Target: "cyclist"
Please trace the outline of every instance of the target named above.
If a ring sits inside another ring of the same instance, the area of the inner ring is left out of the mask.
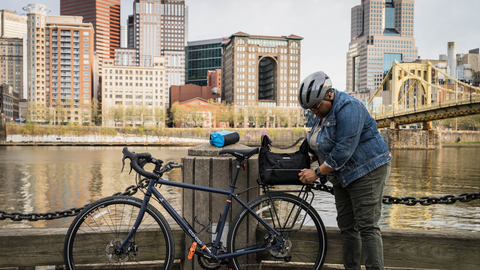
[[[343,260],[345,269],[351,269],[360,270],[362,248],[365,259],[365,265],[367,269],[383,269],[383,245],[378,224],[381,213],[383,190],[390,173],[392,155],[378,131],[376,121],[371,117],[363,104],[358,100],[345,93],[332,88],[331,80],[324,72],[320,71],[312,74],[303,80],[299,89],[299,103],[304,109],[309,110],[315,115],[315,123],[308,137],[310,147],[313,153],[312,160],[318,160],[320,166],[314,170],[305,167],[299,174],[300,180],[304,183],[311,183],[319,178],[324,182],[329,181],[333,184],[337,211],[337,223],[341,231],[343,242]]]

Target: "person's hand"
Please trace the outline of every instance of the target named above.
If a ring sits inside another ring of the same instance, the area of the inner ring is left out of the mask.
[[[299,178],[302,183],[306,184],[311,183],[318,179],[318,176],[316,175],[314,170],[310,169],[302,169],[300,173],[299,174]]]

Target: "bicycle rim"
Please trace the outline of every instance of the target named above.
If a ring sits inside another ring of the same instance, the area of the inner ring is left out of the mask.
[[[66,235],[64,251],[65,263],[68,269],[123,269],[143,267],[154,265],[156,269],[170,269],[174,256],[173,237],[169,226],[165,219],[156,209],[148,207],[140,224],[131,240],[130,251],[126,254],[116,254],[115,250],[123,241],[133,227],[141,207],[141,200],[130,197],[110,197],[97,202],[83,211],[73,222]]]
[[[322,221],[317,212],[307,203],[295,196],[287,194],[272,194],[270,199],[269,195],[264,195],[249,203],[249,207],[254,211],[271,226],[284,235],[285,247],[281,249],[261,252],[237,257],[229,260],[231,267],[238,270],[263,269],[320,269],[324,262],[326,254],[326,232]],[[267,238],[271,238],[267,231],[246,209],[242,209],[233,222],[230,230],[228,243],[229,253],[248,249],[257,246],[263,247],[269,244]]]

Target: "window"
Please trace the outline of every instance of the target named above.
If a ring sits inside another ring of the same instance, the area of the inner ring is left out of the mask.
[[[85,37],[84,36],[83,41],[89,41],[89,37]]]
[[[84,31],[83,34],[85,36],[89,36],[89,32],[88,31]]]

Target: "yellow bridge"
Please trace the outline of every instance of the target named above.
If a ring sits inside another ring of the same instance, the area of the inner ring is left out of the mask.
[[[399,63],[395,61],[381,84],[367,104],[371,115],[376,119],[379,128],[388,127],[397,129],[399,125],[403,125],[417,123],[423,123],[423,129],[431,129],[430,122],[436,120],[463,116],[475,114],[480,114],[480,88],[469,85],[450,76],[442,70],[436,67],[429,62],[425,63]],[[375,97],[382,97],[383,101],[381,105],[374,102]],[[386,105],[389,100],[391,102]],[[373,102],[373,106],[369,106]]]

